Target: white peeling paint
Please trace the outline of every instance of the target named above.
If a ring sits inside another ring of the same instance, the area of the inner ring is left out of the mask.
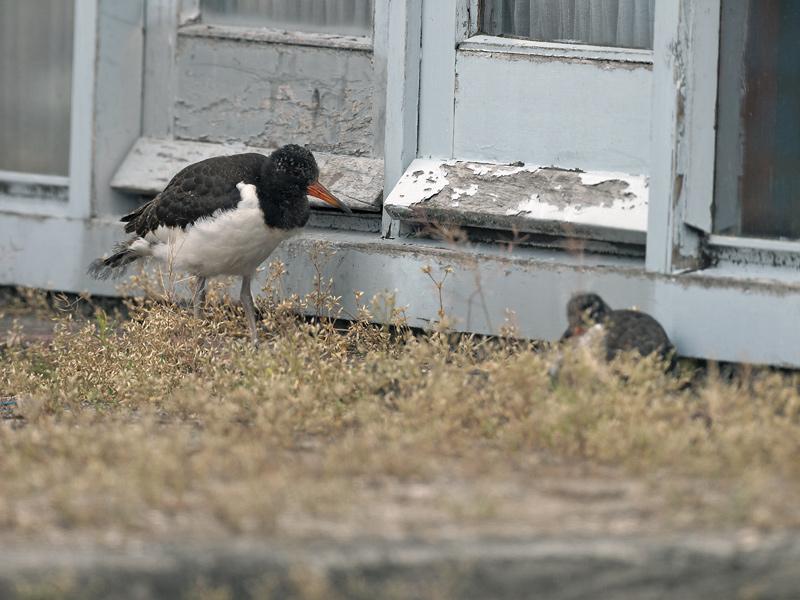
[[[449,183],[444,172],[444,165],[440,160],[426,159],[416,159],[405,172],[386,200],[387,204],[408,207],[428,199],[440,193]]]
[[[538,194],[533,194],[529,200],[520,203],[516,208],[508,209],[506,215],[523,215],[529,219],[545,221],[555,221],[613,229],[633,231],[646,231],[647,225],[647,200],[632,196],[628,198],[614,201],[611,206],[601,206],[552,204],[541,200]]]
[[[591,171],[580,174],[580,180],[584,185],[591,186],[597,185],[609,181],[621,181],[629,184],[625,194],[631,194],[637,198],[647,200],[649,183],[648,178],[641,175],[634,175],[616,172]]]
[[[493,165],[481,163],[468,163],[467,166],[474,174],[478,176],[482,176],[486,175],[490,172],[493,167]]]
[[[530,165],[532,166],[520,166],[503,168],[499,168],[492,173],[491,174],[495,177],[503,177],[517,174],[523,172],[533,172],[537,171],[542,167],[538,166]]]
[[[623,184],[621,197],[603,205],[559,202],[553,203],[542,200],[548,196],[540,191],[531,194],[529,198],[504,211],[506,216],[517,216],[527,221],[560,222],[604,229],[645,233],[647,228],[648,182],[646,177],[616,172],[595,171],[576,174],[584,186],[591,187],[607,182]],[[418,159],[413,162],[387,200],[387,206],[409,207],[435,197],[449,184],[446,174],[447,168],[459,165],[468,169],[480,180],[463,187],[454,187],[450,195],[450,208],[460,208],[459,200],[465,196],[474,196],[481,192],[496,206],[498,195],[479,186],[489,178],[502,178],[525,172],[533,173],[548,168],[535,165],[514,166],[506,164],[480,163]]]
[[[470,196],[474,196],[478,191],[478,184],[472,184],[465,188],[453,188],[453,191],[451,195],[451,200],[457,200],[463,195]]]

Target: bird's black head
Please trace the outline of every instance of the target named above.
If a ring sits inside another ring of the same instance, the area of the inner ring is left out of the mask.
[[[579,335],[587,329],[596,324],[603,323],[608,317],[611,310],[599,295],[592,293],[579,293],[572,296],[567,305],[568,330],[573,335]]]
[[[319,181],[319,168],[313,154],[306,148],[293,144],[289,144],[282,147],[272,153],[265,165],[265,171],[262,175],[262,179],[277,192],[282,193],[285,197],[305,200],[307,194],[317,198],[350,214],[350,209],[342,203],[326,188]]]
[[[302,187],[306,188],[319,178],[319,169],[313,154],[307,149],[298,145],[290,144],[282,147],[272,153],[267,164],[267,168],[271,176]]]

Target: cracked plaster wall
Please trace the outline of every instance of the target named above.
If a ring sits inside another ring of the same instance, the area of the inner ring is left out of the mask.
[[[175,110],[175,133],[178,138],[215,142],[242,142],[249,145],[275,147],[289,142],[309,145],[316,150],[342,154],[371,155],[373,146],[373,73],[371,52],[346,49],[271,44],[182,36],[179,40],[177,56],[178,88]]]

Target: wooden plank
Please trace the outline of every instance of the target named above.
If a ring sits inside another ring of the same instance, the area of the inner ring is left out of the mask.
[[[262,27],[245,28],[237,26],[202,24],[194,24],[181,27],[179,32],[181,36],[189,36],[255,42],[350,50],[365,52],[372,52],[372,41],[370,37],[323,33],[292,31]]]
[[[387,66],[386,103],[385,160],[385,189],[389,190],[393,188],[407,167],[417,156],[422,15],[422,0],[408,0],[406,1],[390,1],[388,8],[390,26],[388,40],[387,55],[393,58]]]
[[[144,64],[142,134],[150,136],[172,136],[175,96],[175,56],[177,41],[177,31],[179,19],[180,0],[147,0],[145,7],[145,51]]]
[[[142,118],[142,88],[144,45],[144,0],[100,0],[100,9],[98,17],[98,52],[96,64],[95,86],[92,170],[94,195],[92,209],[93,216],[107,214],[118,214],[131,208],[127,198],[108,189],[110,180],[131,146],[141,134]]]
[[[246,152],[271,153],[270,149],[241,145],[227,145],[190,141],[155,138],[139,138],[113,177],[111,185],[116,190],[148,196],[153,196],[161,191],[179,170],[190,164],[211,157]],[[377,212],[381,210],[382,197],[383,161],[378,159],[314,152],[321,171],[321,180],[347,205],[354,211],[367,212]]]
[[[389,20],[389,0],[374,0],[373,29],[373,83],[375,92],[373,96],[372,121],[373,135],[373,156],[383,157],[385,148],[386,108],[386,90],[388,71],[388,50],[390,25]]]
[[[647,181],[644,176],[607,172],[588,172],[518,164],[508,165],[419,159],[414,161],[386,200],[385,209],[393,218],[410,221],[509,231],[538,233],[644,245],[647,228]]]
[[[456,27],[456,5],[458,0],[439,0],[435,2],[423,2],[422,46],[424,50],[420,67],[419,100],[419,135],[417,156],[425,158],[436,158],[447,159],[453,156],[454,99],[456,83],[455,67],[457,38]]]
[[[76,218],[85,218],[91,216],[93,192],[92,169],[94,154],[94,127],[96,60],[97,56],[98,0],[75,0],[75,28],[73,40],[73,67],[71,97],[70,146],[69,150],[70,158],[69,175],[70,179],[69,200],[69,214]]]
[[[362,156],[371,154],[373,149],[372,100],[374,93],[371,53],[342,48],[323,47],[244,40],[241,36],[234,39],[188,35],[182,29],[179,34],[176,62],[177,86],[174,137],[221,143],[237,140],[254,146],[279,146],[289,142],[307,145],[327,152]]]
[[[703,250],[703,234],[711,229],[711,211],[714,187],[716,109],[720,0],[709,0],[701,6],[689,0],[660,4],[654,42],[655,61],[654,66],[652,147],[652,200],[650,207],[647,253],[647,269],[653,272],[674,273],[693,271],[708,266]]]
[[[455,104],[454,157],[465,160],[508,162],[519,161],[569,168],[648,174],[650,165],[648,148],[650,144],[652,71],[649,63],[528,55],[511,52],[491,52],[461,49],[457,52],[456,76],[458,82]]]

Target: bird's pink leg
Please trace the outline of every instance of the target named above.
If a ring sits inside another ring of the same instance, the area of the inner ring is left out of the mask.
[[[254,302],[251,291],[251,276],[246,276],[242,278],[242,284],[240,296],[240,300],[244,309],[251,335],[251,339],[254,346],[258,345],[255,311]]]
[[[202,276],[198,276],[196,282],[196,287],[193,296],[193,313],[195,318],[201,318],[202,314],[202,310],[205,304],[207,287],[207,278]]]

